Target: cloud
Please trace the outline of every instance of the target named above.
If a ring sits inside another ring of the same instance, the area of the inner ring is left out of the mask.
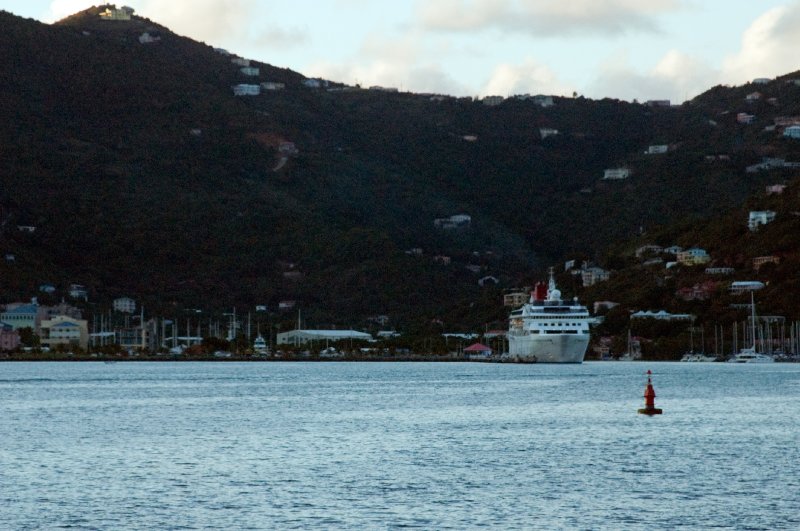
[[[699,94],[718,82],[720,72],[707,64],[691,56],[676,50],[669,50],[653,68],[646,72],[639,72],[628,65],[627,58],[624,54],[613,57],[600,66],[599,73],[587,88],[587,95],[594,98],[612,97],[631,101],[635,99],[641,101],[657,99],[668,99],[675,103],[680,103]]]
[[[416,15],[422,27],[429,30],[471,32],[491,29],[510,32],[531,34],[537,36],[562,36],[566,34],[591,34],[618,35],[634,31],[647,32],[658,32],[659,27],[656,19],[657,15],[676,10],[682,6],[681,0],[649,0],[645,2],[638,0],[443,0],[431,2],[421,0],[417,2]]]
[[[42,20],[49,23],[57,21],[89,8],[96,4],[91,0],[53,0],[50,5]]]
[[[722,76],[728,83],[743,83],[756,77],[769,77],[789,73],[800,68],[800,34],[797,30],[800,25],[800,1],[795,1],[788,4],[768,11],[754,21],[748,29],[744,32],[740,50],[723,61]]]
[[[482,95],[499,95],[506,96],[529,93],[536,94],[571,94],[573,89],[559,81],[556,74],[548,67],[528,58],[521,65],[499,64],[494,70],[488,82],[482,91]]]
[[[132,6],[137,8],[137,13],[169,28],[177,33],[214,44],[221,42],[230,42],[249,34],[251,13],[260,6],[256,0],[171,0],[167,2],[160,0],[141,0]]]

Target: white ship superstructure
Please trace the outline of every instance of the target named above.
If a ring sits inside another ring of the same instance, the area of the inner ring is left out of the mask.
[[[512,361],[548,363],[582,363],[589,343],[590,335],[590,326],[594,321],[585,306],[579,304],[576,297],[572,302],[562,300],[551,269],[549,283],[546,287],[543,283],[537,284],[529,302],[511,313],[508,333],[509,349],[509,357]]]

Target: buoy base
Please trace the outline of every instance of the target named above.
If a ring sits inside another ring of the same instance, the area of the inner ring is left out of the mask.
[[[641,414],[652,416],[653,415],[658,415],[663,413],[662,409],[658,408],[641,408],[643,409],[638,409],[638,413]]]

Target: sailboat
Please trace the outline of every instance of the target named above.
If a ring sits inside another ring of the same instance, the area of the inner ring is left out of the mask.
[[[683,362],[711,362],[716,360],[716,357],[705,355],[704,350],[705,343],[703,335],[702,343],[703,347],[701,349],[703,352],[698,353],[694,352],[693,339],[693,333],[694,327],[690,325],[690,350],[684,354],[680,361]]]
[[[751,291],[751,333],[752,343],[750,347],[745,347],[731,357],[728,361],[730,363],[771,363],[775,361],[773,357],[756,352],[756,319],[754,299],[753,293]]]

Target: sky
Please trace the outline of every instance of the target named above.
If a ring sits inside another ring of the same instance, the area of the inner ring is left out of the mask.
[[[631,100],[668,99],[678,104],[716,85],[739,85],[758,77],[774,77],[800,69],[800,0],[295,0],[291,2],[267,0],[126,0],[140,14],[181,34],[251,59],[294,70],[310,77],[321,77],[353,85],[394,87],[405,91],[470,96],[529,94],[580,95],[597,99],[606,97]],[[0,9],[48,23],[101,2],[77,0],[0,0]]]

